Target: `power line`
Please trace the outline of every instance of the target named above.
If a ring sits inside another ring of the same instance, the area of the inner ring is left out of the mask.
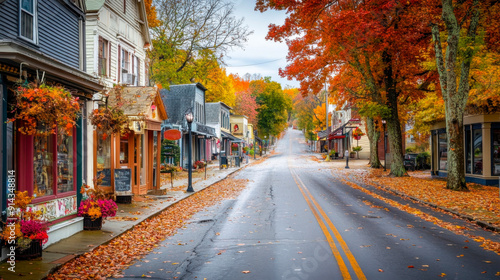
[[[285,57],[283,57],[278,59],[263,62],[252,64],[245,65],[233,66],[229,66],[229,65],[226,67],[233,67],[231,68],[240,67],[244,67],[258,65],[265,64],[281,60]]]

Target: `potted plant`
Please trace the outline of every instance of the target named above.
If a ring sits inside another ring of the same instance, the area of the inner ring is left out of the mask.
[[[355,146],[357,147],[353,147],[352,150],[352,151],[356,153],[357,157],[358,160],[359,158],[359,151],[363,150],[362,149],[362,147],[360,146]]]
[[[238,149],[238,144],[236,143],[232,143],[231,148],[232,151],[237,151]]]
[[[199,160],[199,161],[194,162],[193,167],[196,169],[200,169],[205,167],[206,165],[207,164],[203,161]]]
[[[100,230],[102,227],[103,218],[112,217],[116,215],[117,207],[116,203],[111,199],[107,198],[105,193],[98,187],[100,181],[102,181],[103,175],[102,173],[98,179],[94,179],[94,183],[96,187],[93,188],[88,185],[83,184],[80,191],[84,197],[84,200],[82,200],[78,209],[78,216],[84,217],[84,230]]]
[[[48,236],[47,232],[48,228],[46,222],[43,218],[41,211],[37,211],[27,208],[33,198],[29,196],[27,191],[22,192],[16,192],[13,206],[9,206],[8,210],[9,212],[7,223],[2,230],[1,237],[7,245],[7,248],[14,252],[16,259],[30,259],[37,258],[42,256],[42,245],[48,241]]]

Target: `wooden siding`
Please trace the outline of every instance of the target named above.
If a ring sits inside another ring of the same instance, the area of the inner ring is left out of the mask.
[[[18,34],[18,14],[19,10],[18,5],[18,1],[11,0],[2,4],[0,11],[0,39],[16,39]]]
[[[141,18],[139,6],[144,4],[133,0],[127,0],[127,8],[126,13],[123,13],[123,0],[107,0],[102,8],[98,11],[98,16],[92,15],[87,17],[86,43],[87,55],[87,73],[97,76],[97,69],[95,65],[97,60],[95,40],[100,36],[108,41],[110,52],[110,63],[109,76],[103,80],[107,87],[111,87],[122,80],[118,77],[119,53],[119,45],[133,54],[140,60],[139,75],[139,85],[144,87],[146,79],[144,63],[146,58],[146,53],[143,47],[145,42],[144,35],[140,24]],[[124,37],[124,41],[118,39],[119,34]],[[94,30],[97,30],[97,35],[93,34]]]
[[[35,49],[47,56],[60,61],[75,68],[80,68],[80,59],[79,16],[69,8],[57,0],[39,0],[37,10],[38,28],[37,32],[38,36],[38,43],[34,44],[18,37],[18,33],[19,23],[18,19],[19,15],[19,1],[11,0],[2,4],[0,11],[0,38],[7,39],[11,39],[19,43]]]
[[[79,41],[79,20],[78,15],[75,14],[56,0],[46,0],[42,1],[38,1],[39,45],[42,52],[66,64],[79,69],[80,63],[79,58],[80,54]]]

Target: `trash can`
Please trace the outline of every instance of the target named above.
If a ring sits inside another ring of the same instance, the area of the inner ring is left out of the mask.
[[[236,156],[235,159],[235,165],[236,167],[240,167],[240,159],[242,159],[238,156]]]
[[[226,156],[222,156],[221,154],[220,159],[220,168],[222,168],[222,165],[225,165],[227,169],[228,165],[227,158]]]

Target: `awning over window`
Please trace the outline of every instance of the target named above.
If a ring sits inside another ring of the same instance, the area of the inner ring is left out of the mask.
[[[244,142],[244,140],[237,138],[234,136],[225,132],[221,131],[222,138],[225,138],[229,140],[234,143],[237,143]]]

